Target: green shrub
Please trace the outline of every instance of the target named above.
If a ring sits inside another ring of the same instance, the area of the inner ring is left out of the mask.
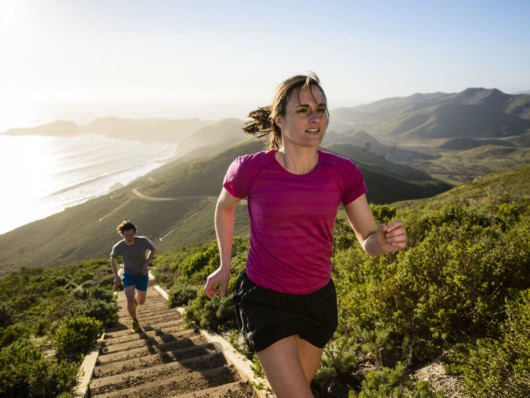
[[[92,347],[103,330],[103,326],[102,322],[84,315],[78,315],[67,319],[59,325],[53,337],[53,345],[57,352],[57,357],[72,361],[79,361],[84,354],[88,353],[89,349]]]
[[[33,397],[54,397],[71,392],[77,382],[78,364],[63,361],[55,362],[49,359],[44,358],[37,348],[27,339],[20,339],[0,351],[0,397],[20,398]]]
[[[421,381],[417,383],[412,381],[405,371],[403,365],[398,364],[394,369],[384,368],[372,371],[366,374],[366,378],[362,383],[362,387],[357,397],[360,398],[386,398],[390,397],[401,398],[442,398],[444,394],[434,392],[427,383]]]
[[[370,204],[371,211],[375,219],[378,224],[386,224],[392,221],[396,218],[396,210],[394,207],[387,205],[382,205]]]
[[[475,345],[460,346],[452,354],[451,358],[453,362],[449,369],[454,372],[462,374],[466,391],[470,397],[497,397],[501,398],[530,396],[530,289],[521,293],[519,299],[508,303],[506,307],[507,318],[500,327],[501,335],[499,339],[479,339]]]
[[[186,285],[188,284],[179,284],[173,286],[168,293],[168,304],[170,308],[179,307],[185,306],[192,300],[196,298],[201,287]]]
[[[218,267],[220,262],[219,253],[216,241],[209,244],[200,246],[197,251],[187,258],[185,262],[179,268],[179,274],[181,277],[181,281],[184,277],[191,283],[201,283],[205,281],[206,277]]]
[[[29,329],[28,325],[19,322],[11,325],[5,328],[0,328],[0,347],[4,347],[9,345],[13,343],[18,339],[29,338],[31,334],[31,330]]]
[[[1,305],[0,303],[0,328],[5,327],[11,324],[12,322],[12,314],[10,309],[6,304],[2,303]]]
[[[100,321],[104,326],[108,327],[116,325],[119,319],[117,312],[117,303],[114,301],[99,300],[94,298],[90,298],[86,300],[74,300],[71,305],[68,315],[69,317],[80,315]]]
[[[373,257],[365,254],[346,219],[337,218],[334,234],[333,272],[339,307],[339,324],[334,337],[326,347],[321,368],[313,384],[324,397],[331,397],[348,389],[351,396],[376,397],[435,397],[424,383],[415,383],[407,376],[407,372],[430,362],[445,352],[455,352],[453,371],[464,374],[470,393],[480,396],[478,385],[483,381],[493,391],[503,385],[514,386],[510,396],[525,396],[524,386],[529,384],[528,335],[525,331],[530,329],[522,308],[529,313],[524,300],[515,302],[520,292],[530,288],[530,208],[528,199],[500,197],[477,204],[470,200],[459,202],[437,202],[423,207],[407,204],[398,209],[388,206],[370,206],[378,223],[385,223],[395,218],[401,218],[407,227],[409,249],[395,254]],[[175,301],[186,300],[186,286],[197,286],[199,294],[188,303],[186,317],[193,325],[219,331],[235,327],[234,307],[231,300],[237,278],[245,266],[248,244],[245,239],[235,238],[233,247],[232,275],[226,297],[209,300],[201,290],[207,275],[219,266],[219,256],[216,242],[194,248],[160,254],[156,265],[168,287],[175,286]],[[370,368],[379,369],[365,376],[363,372]]]
[[[334,390],[341,386],[348,389],[359,389],[361,384],[362,378],[360,371],[361,359],[361,346],[353,337],[345,336],[339,336],[328,343],[324,350],[320,368],[312,383],[313,388],[319,392],[320,396],[327,396]]]
[[[236,324],[235,315],[235,306],[232,300],[233,294],[222,297],[216,296],[210,300],[203,291],[195,299],[191,301],[186,309],[186,321],[198,327],[206,328],[218,332],[229,329],[234,328]]]

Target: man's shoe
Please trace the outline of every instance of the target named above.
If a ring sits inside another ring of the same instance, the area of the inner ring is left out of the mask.
[[[133,319],[132,324],[131,331],[134,333],[138,333],[140,331],[140,327],[139,323],[137,319]]]

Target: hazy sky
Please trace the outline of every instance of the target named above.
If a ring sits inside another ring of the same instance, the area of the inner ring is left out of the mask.
[[[0,131],[16,126],[26,126],[59,118],[83,123],[97,117],[111,115],[130,117],[243,117],[252,107],[268,104],[278,83],[293,74],[313,70],[320,76],[331,107],[350,106],[390,97],[432,92],[458,92],[470,87],[497,88],[508,93],[530,90],[530,0],[363,0],[337,1],[167,0],[0,0]]]

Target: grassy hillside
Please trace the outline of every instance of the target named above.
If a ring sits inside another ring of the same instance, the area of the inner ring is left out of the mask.
[[[478,205],[490,200],[506,197],[511,197],[530,198],[530,185],[528,177],[530,174],[530,164],[522,167],[518,168],[490,174],[479,177],[468,183],[455,187],[450,190],[435,196],[431,198],[411,201],[405,201],[395,205],[402,207],[407,207],[414,203],[413,211],[421,211],[425,206],[440,207],[447,203],[464,202],[473,205]]]
[[[517,145],[509,141],[497,139],[476,139],[465,137],[461,137],[460,138],[448,139],[437,147],[443,150],[465,150],[475,148],[486,145],[507,146],[513,147]]]
[[[459,179],[465,181],[497,171],[501,171],[516,168],[523,167],[530,163],[530,148],[492,145],[484,145],[466,150],[452,151],[451,150],[441,151],[438,158],[429,161],[428,165],[424,162],[424,169],[428,170],[432,175],[450,175],[455,179]],[[417,168],[422,168],[422,161],[415,162]]]

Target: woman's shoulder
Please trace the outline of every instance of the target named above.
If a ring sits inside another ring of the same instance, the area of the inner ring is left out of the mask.
[[[254,153],[242,155],[237,157],[234,161],[239,167],[244,167],[255,168],[253,167],[261,168],[274,160],[274,156],[275,150],[265,150],[267,151],[262,151]]]
[[[267,161],[274,157],[274,150],[263,150],[265,151],[261,151],[249,154],[242,155],[237,158],[244,162],[252,162]]]
[[[352,159],[338,154],[326,151],[319,149],[319,152],[324,164],[328,164],[341,169],[345,168],[350,170],[352,167],[356,167]]]

